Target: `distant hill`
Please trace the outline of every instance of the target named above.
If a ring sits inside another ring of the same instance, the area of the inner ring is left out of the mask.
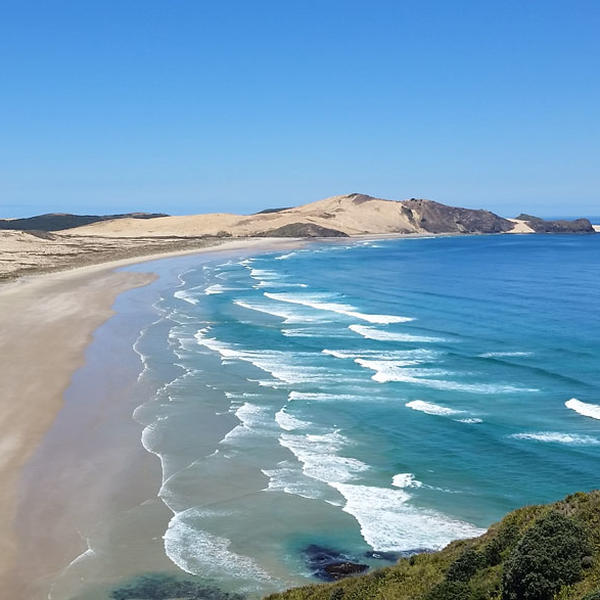
[[[521,214],[516,219],[525,223],[537,233],[593,233],[594,229],[592,223],[587,218],[582,218],[571,220],[562,219],[554,220],[547,220],[537,217],[525,214]]]
[[[133,213],[109,215],[80,215],[60,213],[52,213],[35,216],[27,218],[11,219],[0,219],[0,230],[25,230],[48,231],[56,231],[74,228],[102,221],[127,218],[138,219],[148,219],[169,216],[164,213],[140,213]]]
[[[328,198],[292,208],[271,208],[252,215],[217,213],[177,216],[143,213],[97,216],[65,215],[50,214],[32,218],[0,221],[0,229],[15,229],[53,231],[63,230],[67,235],[113,237],[201,237],[208,236],[231,237],[337,237],[376,234],[479,234],[565,232],[592,233],[593,229],[589,221],[582,219],[571,221],[546,221],[523,214],[517,219],[507,219],[488,211],[449,206],[430,200],[413,198],[400,201],[377,198],[364,194],[354,193]]]
[[[266,600],[600,600],[600,490],[588,493],[577,493],[553,504],[526,507],[513,511],[479,538],[454,542],[439,552],[419,554],[401,560],[394,566],[329,584],[312,585],[269,596]]]
[[[423,199],[396,201],[377,198],[363,194],[353,194],[332,197],[293,208],[270,209],[253,215],[240,215],[221,213],[165,217],[142,221],[132,218],[99,222],[69,231],[74,235],[87,235],[113,237],[177,236],[188,237],[211,235],[229,235],[233,237],[262,236],[266,235],[288,237],[292,235],[315,237],[348,236],[368,234],[491,233],[509,232],[516,226],[513,222],[488,211],[453,207]]]

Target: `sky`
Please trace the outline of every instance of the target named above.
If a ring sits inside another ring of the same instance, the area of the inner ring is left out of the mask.
[[[600,215],[600,1],[389,1],[282,0],[275,1],[129,0],[0,0],[0,217],[16,217],[48,212],[103,213],[153,211],[181,214],[209,212],[249,213],[269,207],[294,206],[338,194],[358,192],[391,199],[419,197],[459,206],[489,209],[509,217],[523,211],[541,215]]]

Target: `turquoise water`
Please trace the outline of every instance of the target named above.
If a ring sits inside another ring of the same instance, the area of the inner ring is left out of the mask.
[[[538,236],[424,238],[309,245],[300,249],[249,258],[198,262],[186,258],[177,287],[165,290],[156,305],[157,320],[143,331],[135,346],[145,365],[139,381],[153,384],[157,395],[136,410],[134,418],[144,425],[143,446],[160,457],[164,473],[160,496],[174,514],[164,539],[166,553],[182,570],[218,581],[224,588],[257,594],[310,580],[314,574],[306,550],[315,544],[375,566],[404,552],[440,548],[454,538],[472,536],[519,505],[555,500],[568,493],[598,487],[597,461],[600,456],[600,236]]]

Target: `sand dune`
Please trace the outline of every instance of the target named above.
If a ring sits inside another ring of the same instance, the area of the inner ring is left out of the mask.
[[[183,237],[226,234],[237,237],[262,235],[272,230],[299,223],[310,224],[351,235],[397,233],[405,234],[416,233],[444,232],[448,233],[495,232],[509,231],[513,227],[510,222],[487,211],[476,211],[445,206],[431,201],[414,199],[402,201],[385,200],[361,194],[351,194],[332,197],[293,208],[247,216],[230,214],[212,214],[164,217],[146,220],[128,219],[101,222],[61,232],[67,235],[118,237],[161,236],[179,236]]]
[[[524,220],[516,219],[511,219],[509,220],[515,224],[514,228],[509,233],[534,233],[534,231]]]

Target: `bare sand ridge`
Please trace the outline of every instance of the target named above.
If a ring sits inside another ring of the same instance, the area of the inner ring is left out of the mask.
[[[299,223],[309,223],[328,229],[333,229],[349,235],[397,233],[402,234],[431,233],[431,229],[422,225],[420,211],[416,202],[431,202],[411,200],[399,201],[381,199],[361,194],[351,194],[331,197],[297,207],[246,216],[220,213],[188,216],[174,216],[143,220],[129,219],[101,222],[61,232],[66,235],[120,237],[159,236],[196,236],[225,234],[237,237],[260,235],[275,229]]]
[[[534,233],[533,228],[528,225],[524,220],[516,219],[511,219],[509,220],[515,224],[514,228],[509,233]]]

